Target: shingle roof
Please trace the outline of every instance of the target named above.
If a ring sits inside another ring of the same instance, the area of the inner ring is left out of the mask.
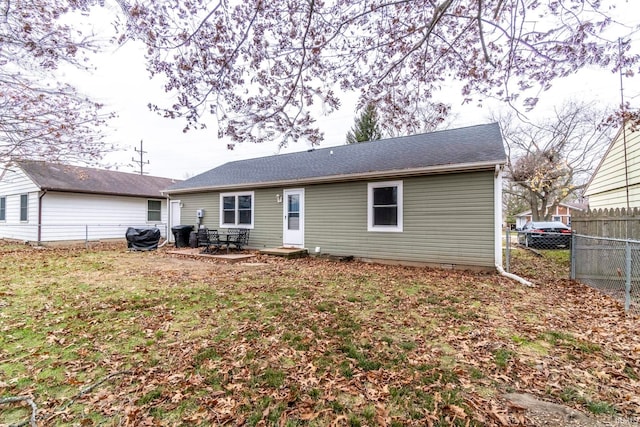
[[[230,162],[191,178],[175,184],[167,189],[167,193],[222,188],[241,187],[289,182],[307,182],[340,177],[348,178],[360,175],[371,175],[412,170],[429,169],[454,170],[464,165],[481,164],[489,165],[504,164],[507,160],[498,123],[488,124],[395,138],[280,155]]]
[[[161,191],[177,181],[167,178],[83,167],[51,163],[40,161],[17,161],[13,162],[22,169],[41,190],[85,193],[158,198],[162,198]]]

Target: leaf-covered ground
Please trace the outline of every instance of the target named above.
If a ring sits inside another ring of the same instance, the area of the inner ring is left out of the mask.
[[[567,405],[597,418],[622,417],[628,420],[640,417],[640,321],[625,314],[617,303],[582,285],[566,280],[567,268],[559,262],[519,251],[512,265],[515,272],[533,280],[537,287],[527,288],[502,276],[312,259],[285,260],[260,256],[243,265],[171,255],[165,251],[129,253],[120,246],[36,249],[4,243],[0,249],[0,424],[28,425],[33,408],[37,407],[36,425],[118,426],[173,425],[373,426],[476,425],[533,425],[524,409],[505,400],[505,392],[531,393],[540,399]],[[25,399],[8,403],[11,396]]]

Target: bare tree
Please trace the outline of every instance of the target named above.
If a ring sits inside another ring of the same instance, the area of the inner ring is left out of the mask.
[[[451,105],[440,102],[434,102],[428,101],[415,106],[415,111],[407,115],[408,119],[404,122],[393,123],[383,126],[385,133],[392,137],[432,132],[441,129],[448,128],[453,121],[457,118],[455,114],[451,114]]]
[[[517,220],[516,215],[529,209],[530,205],[528,201],[523,195],[525,191],[522,187],[515,184],[507,178],[503,182],[503,189],[502,193],[503,197],[503,211],[505,220],[507,224],[516,224]]]
[[[513,0],[420,0],[398,1],[380,0],[284,1],[280,0],[208,1],[157,0],[153,1],[118,0],[127,16],[127,37],[135,37],[146,42],[149,72],[166,77],[166,90],[177,95],[177,101],[171,105],[151,105],[153,109],[168,117],[186,119],[185,129],[205,126],[209,120],[204,113],[212,112],[222,134],[238,141],[252,140],[257,142],[281,136],[283,141],[303,139],[317,144],[322,138],[310,110],[317,108],[329,113],[339,108],[341,92],[356,92],[360,95],[359,109],[373,102],[384,125],[394,129],[418,122],[421,103],[430,100],[445,81],[458,80],[466,102],[474,102],[483,97],[494,97],[526,109],[536,105],[539,93],[549,88],[555,79],[566,76],[587,65],[628,70],[638,64],[639,56],[630,54],[630,41],[623,41],[620,56],[617,40],[607,41],[602,34],[616,24],[611,19],[609,6],[594,0],[564,0],[548,2]]]
[[[93,3],[85,0],[70,2],[62,0],[5,0],[0,3],[0,104],[0,165],[14,158],[25,158],[63,161],[97,159],[109,148],[102,143],[101,127],[109,115],[101,113],[101,105],[82,96],[71,85],[57,82],[53,73],[62,63],[83,68],[87,67],[89,52],[93,52],[99,47],[90,34],[86,35],[64,21],[74,11],[87,12]]]
[[[568,198],[579,195],[610,142],[612,127],[605,124],[608,113],[589,104],[570,102],[554,110],[553,116],[535,123],[524,122],[514,117],[514,113],[508,113],[499,118],[510,161],[508,167],[507,177],[515,187],[507,188],[506,192],[523,198],[531,209],[533,220],[548,220],[559,203]]]

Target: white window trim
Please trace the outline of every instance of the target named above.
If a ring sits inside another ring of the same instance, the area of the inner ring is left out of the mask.
[[[239,228],[254,229],[255,201],[255,195],[253,191],[249,191],[247,192],[236,192],[220,193],[219,200],[219,224],[220,228]],[[251,196],[251,224],[238,224],[238,196],[247,196],[247,195]],[[223,199],[225,197],[231,197],[231,196],[235,197],[235,224],[223,223],[224,217],[223,206],[224,208]]]
[[[0,199],[4,199],[4,218],[0,219],[0,222],[6,222],[6,215],[7,197],[5,196],[0,196]]]
[[[28,193],[24,194],[20,194],[19,197],[19,219],[21,223],[28,223],[29,221],[29,208],[30,198]],[[26,196],[26,219],[22,219],[22,200],[23,196]]]
[[[403,181],[386,181],[384,182],[378,182],[368,183],[367,210],[368,232],[403,232]],[[373,191],[375,188],[386,187],[393,187],[397,187],[397,226],[374,226],[373,221],[374,216],[373,213]]]
[[[162,201],[160,200],[152,199],[148,199],[147,202],[147,223],[157,223],[162,221]],[[149,219],[149,214],[151,211],[149,208],[149,202],[159,202],[160,204],[160,209],[157,211],[154,210],[153,212],[159,212],[160,216],[161,217],[157,220],[153,220]]]

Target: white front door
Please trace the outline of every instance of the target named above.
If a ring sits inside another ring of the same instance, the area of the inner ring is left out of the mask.
[[[283,246],[288,247],[298,247],[302,248],[304,245],[304,189],[290,189],[283,192],[284,223],[283,236]]]
[[[181,214],[180,201],[178,200],[170,200],[170,216],[169,237],[169,241],[174,242],[174,237],[171,231],[172,227],[180,225],[181,218]]]

